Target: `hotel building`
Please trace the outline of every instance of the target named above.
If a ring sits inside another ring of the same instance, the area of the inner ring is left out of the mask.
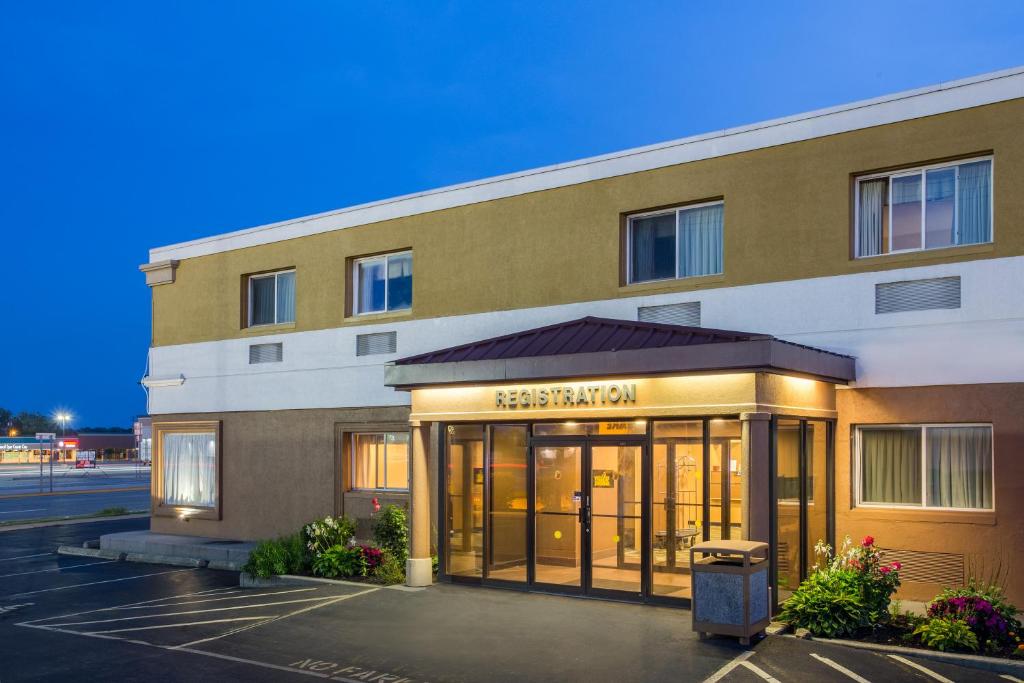
[[[815,564],[815,544],[869,535],[904,567],[902,598],[925,599],[968,576],[1006,572],[1011,599],[1024,601],[1024,524],[1024,67],[771,121],[396,198],[154,249],[142,269],[151,288],[153,320],[146,385],[154,424],[153,531],[252,540],[291,532],[325,514],[353,515],[365,537],[375,503],[409,506],[412,535],[409,584],[428,583],[432,552],[440,557],[440,580],[686,605],[690,594],[688,548],[696,541],[729,537],[770,542],[774,595],[781,600]]]

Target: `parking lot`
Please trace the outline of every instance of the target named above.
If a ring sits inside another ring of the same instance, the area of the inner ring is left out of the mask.
[[[318,678],[385,683],[413,683],[449,681],[781,681],[1006,681],[996,674],[922,660],[901,661],[880,653],[859,651],[819,642],[771,636],[749,651],[728,639],[700,642],[690,630],[688,611],[442,584],[419,590],[348,584],[239,589],[237,573],[58,556],[53,552],[59,544],[77,544],[107,532],[147,528],[147,518],[0,532],[0,680],[101,680],[192,681],[202,678],[261,681]]]

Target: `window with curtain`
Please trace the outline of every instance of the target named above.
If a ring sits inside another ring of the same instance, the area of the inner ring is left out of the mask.
[[[857,430],[859,458],[859,503],[868,505],[905,506],[951,509],[993,509],[993,471],[992,429],[990,425],[914,425],[908,426],[862,427]]]
[[[353,310],[355,314],[373,313],[389,311],[410,309],[412,304],[412,252],[397,253],[358,259],[353,263]]]
[[[295,321],[295,270],[249,276],[249,326],[253,326],[291,323]]]
[[[719,274],[723,272],[723,229],[724,205],[721,201],[708,204],[682,207],[656,213],[633,216],[628,219],[628,282],[633,283]]]
[[[405,432],[388,432],[384,433],[352,433],[351,438],[351,488],[366,490],[388,490],[407,491],[409,487],[409,434]]]
[[[856,182],[855,252],[858,257],[992,242],[992,159],[986,158],[951,164],[941,164],[861,177]]]
[[[198,431],[194,432],[162,432],[161,454],[163,501],[165,505],[211,508],[215,507],[217,502],[217,436],[215,431]]]

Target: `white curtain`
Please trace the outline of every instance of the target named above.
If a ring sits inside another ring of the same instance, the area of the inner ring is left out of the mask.
[[[277,323],[287,323],[295,321],[295,271],[277,275],[277,288],[276,292],[277,302]]]
[[[927,505],[934,507],[990,509],[992,505],[992,456],[991,427],[955,427],[927,428]]]
[[[975,162],[959,166],[958,219],[960,244],[970,244],[991,242],[991,161]]]
[[[861,474],[862,478],[861,497],[864,502],[921,505],[921,428],[902,429],[892,428],[888,429],[865,429],[861,431]]]
[[[679,277],[685,277],[718,274],[723,272],[723,220],[724,206],[720,204],[711,206],[695,208],[681,211],[679,215]]]
[[[358,264],[358,313],[385,311],[386,259],[382,259],[367,261]]]
[[[163,484],[164,504],[181,505],[199,507],[214,507],[216,503],[216,434],[212,431],[198,433],[167,433],[162,436]]]
[[[887,189],[887,178],[864,181],[859,183],[860,191],[858,214],[858,223],[857,256],[870,256],[882,253],[883,243],[883,223],[885,196]]]

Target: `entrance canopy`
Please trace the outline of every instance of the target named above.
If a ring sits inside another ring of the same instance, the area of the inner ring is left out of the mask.
[[[387,369],[386,384],[401,389],[454,384],[472,384],[564,378],[583,378],[733,371],[759,371],[799,376],[844,385],[855,378],[855,360],[850,357],[778,339],[769,335],[686,326],[586,317],[579,319],[470,343],[397,360]]]
[[[788,342],[766,335],[702,328],[588,317],[397,360],[387,369],[386,384],[412,393],[412,421],[443,421],[571,419],[585,415],[595,419],[613,419],[630,414],[639,417],[736,414],[752,412],[834,418],[835,386],[854,379],[854,358]]]

